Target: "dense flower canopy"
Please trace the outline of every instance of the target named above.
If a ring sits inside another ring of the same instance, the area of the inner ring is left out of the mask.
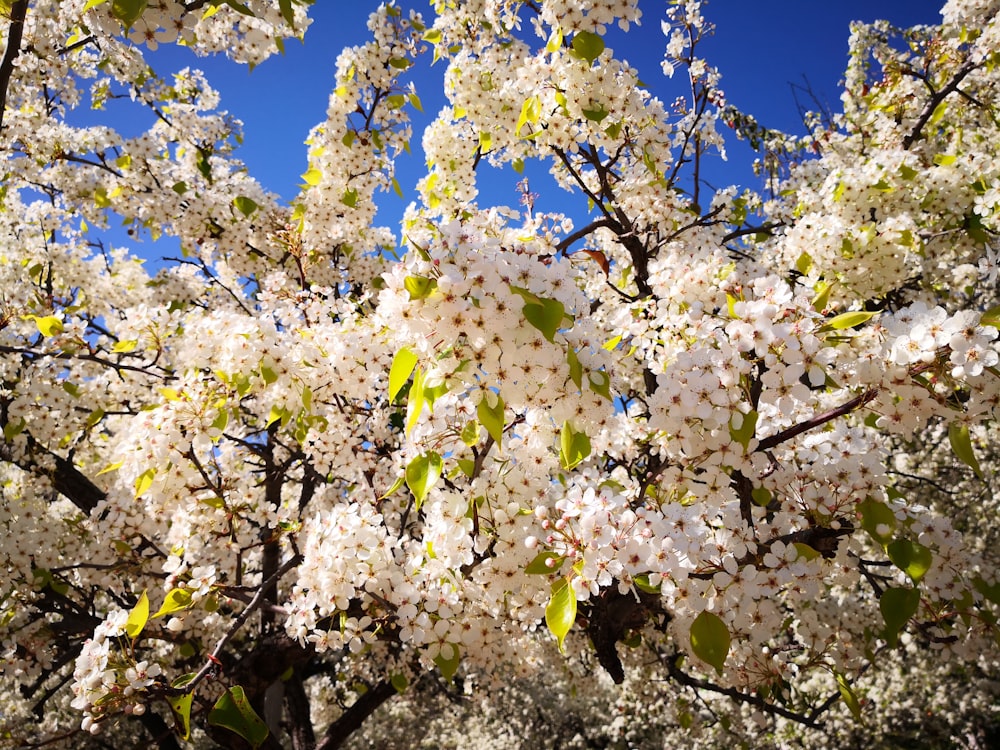
[[[838,737],[985,742],[998,723],[992,685],[1000,673],[994,420],[1000,403],[997,286],[1000,219],[1000,2],[950,0],[938,26],[899,30],[886,23],[853,26],[841,114],[813,117],[806,137],[783,136],[729,105],[699,45],[712,28],[697,0],[662,7],[633,0],[435,0],[429,13],[383,4],[369,19],[370,40],[340,53],[326,119],[311,131],[302,193],[286,207],[238,162],[239,129],[203,75],[190,68],[162,78],[143,55],[171,42],[256,65],[309,27],[306,0],[2,0],[5,54],[0,64],[0,493],[1,746],[338,747],[359,725],[368,741],[391,747],[408,721],[407,741],[507,746],[520,735],[634,746],[822,746]],[[420,135],[428,170],[398,229],[376,224],[379,195],[399,188],[394,166],[411,148],[411,114],[422,107],[410,70],[421,55],[445,67],[446,106]],[[520,206],[482,205],[476,183],[482,164],[521,172],[528,163],[543,164],[578,207],[570,214],[535,211],[528,189]],[[687,93],[671,103],[653,97],[604,36],[639,22],[663,25],[663,75],[688,79]],[[699,177],[699,163],[732,133],[754,144],[766,189],[711,189]],[[79,123],[73,112],[125,96],[150,109],[156,122],[138,137]],[[101,238],[123,220],[131,233],[171,239],[177,256],[148,267]],[[465,705],[462,732],[441,724],[441,698]]]

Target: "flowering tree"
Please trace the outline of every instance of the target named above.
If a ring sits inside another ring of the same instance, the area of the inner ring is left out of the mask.
[[[0,423],[2,696],[0,742],[19,747],[185,746],[335,748],[375,712],[409,712],[413,733],[436,730],[428,709],[445,697],[479,706],[474,733],[545,732],[565,745],[591,737],[642,744],[676,730],[691,744],[822,743],[824,735],[886,736],[916,701],[907,731],[983,734],[998,720],[986,687],[998,674],[997,502],[987,490],[999,462],[992,423],[1000,398],[995,298],[1000,201],[1000,29],[995,1],[951,0],[939,26],[902,31],[885,24],[854,27],[841,114],[799,139],[772,132],[727,104],[716,71],[697,55],[709,27],[695,1],[666,8],[664,73],[690,82],[676,102],[659,102],[604,42],[609,26],[639,23],[638,0],[434,0],[432,19],[390,4],[370,17],[371,41],[341,53],[327,119],[312,131],[302,193],[286,208],[249,176],[233,154],[240,135],[202,75],[189,69],[163,79],[144,61],[144,51],[172,41],[255,65],[308,27],[307,0],[2,0],[5,50],[0,66]],[[397,235],[374,222],[379,191],[399,189],[393,162],[408,146],[418,95],[408,75],[419,54],[443,61],[449,104],[422,133],[429,169]],[[519,171],[540,161],[580,207],[566,215],[477,203],[477,171],[485,165]],[[758,147],[766,191],[708,190],[698,172],[704,154],[721,150],[726,127]],[[137,138],[75,122],[78,106],[101,107],[125,96],[148,108],[156,122]],[[124,221],[131,233],[172,238],[179,251],[154,271],[101,240],[105,227]],[[390,745],[371,720],[362,731]],[[977,690],[944,692],[959,680]]]

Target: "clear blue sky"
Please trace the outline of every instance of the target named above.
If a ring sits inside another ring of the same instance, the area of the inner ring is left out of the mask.
[[[763,125],[801,133],[801,125],[791,85],[809,83],[816,95],[835,110],[839,108],[839,82],[846,64],[849,21],[885,18],[901,26],[939,22],[939,4],[928,0],[716,0],[705,7],[705,16],[717,26],[716,35],[703,46],[703,54],[722,71],[722,86],[730,102],[755,116]],[[301,44],[290,40],[284,57],[274,57],[252,71],[222,59],[199,59],[185,49],[171,49],[151,59],[161,74],[184,65],[203,68],[222,97],[221,106],[244,122],[245,143],[239,153],[251,173],[267,188],[289,201],[296,195],[300,174],[306,170],[306,151],[303,142],[310,128],[323,120],[329,95],[334,87],[335,56],[347,44],[360,44],[367,39],[366,18],[378,4],[372,0],[317,0],[311,11],[314,21]],[[644,22],[624,37],[617,32],[607,40],[618,56],[630,60],[652,91],[668,101],[683,92],[684,75],[668,81],[659,68],[665,42],[659,26],[666,3],[661,0],[650,0],[642,5]],[[708,165],[715,181],[761,187],[750,171],[751,153],[731,138],[729,164]],[[440,61],[435,68],[419,67],[415,78],[428,120],[443,105],[440,78],[444,66]],[[493,180],[494,185],[480,185],[503,202],[515,206],[517,175],[508,169],[506,173],[481,173],[480,181]],[[400,165],[399,179],[408,201],[412,199],[414,181],[423,174],[422,160],[416,148],[409,165]],[[379,222],[395,228],[405,203],[391,193],[382,195]],[[400,0],[404,7],[411,5],[430,14],[427,0]],[[414,122],[414,147],[419,146],[421,127],[420,120]],[[538,206],[553,208],[544,195]],[[545,191],[533,182],[535,192]]]

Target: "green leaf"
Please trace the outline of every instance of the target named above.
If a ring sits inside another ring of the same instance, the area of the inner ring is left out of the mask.
[[[477,420],[473,419],[468,421],[463,427],[460,433],[460,438],[465,445],[470,447],[475,445],[479,442],[480,424]]]
[[[574,36],[572,43],[572,49],[580,58],[585,59],[588,63],[592,63],[605,50],[605,44],[603,40],[599,35],[586,31],[579,31]]]
[[[562,31],[559,27],[553,28],[553,30],[547,42],[545,50],[550,53],[557,52],[562,47],[563,37]]]
[[[548,341],[553,342],[555,334],[558,330],[565,314],[565,309],[562,303],[557,300],[551,299],[539,298],[538,303],[526,303],[522,311],[527,321],[541,332]]]
[[[404,278],[404,287],[409,294],[410,301],[424,299],[431,295],[437,286],[436,280],[428,277],[416,275],[411,275]]]
[[[649,574],[643,573],[633,577],[633,581],[637,588],[641,591],[648,594],[661,594],[661,586],[659,585],[653,586],[650,582]]]
[[[396,397],[408,380],[414,369],[418,360],[418,356],[407,347],[403,347],[396,354],[391,365],[389,376],[389,389],[388,393],[390,402],[394,401]]]
[[[434,662],[438,667],[442,675],[446,682],[450,682],[457,672],[460,662],[460,653],[457,645],[449,643],[442,644],[438,655],[434,657]],[[445,649],[450,649],[450,656],[445,656]]]
[[[245,695],[243,688],[239,686],[232,686],[217,701],[208,715],[208,724],[225,728],[235,733],[251,744],[255,750],[265,741],[269,733],[268,727],[253,709]]]
[[[824,325],[820,328],[821,331],[849,329],[868,321],[877,314],[876,312],[860,311],[853,311],[840,314],[826,321]]]
[[[140,596],[136,604],[131,610],[126,623],[125,633],[130,639],[135,640],[139,635],[145,626],[149,618],[149,602],[145,589]]]
[[[982,314],[980,320],[980,325],[996,327],[1000,327],[1000,306],[996,306],[989,309]]]
[[[919,590],[915,588],[889,588],[882,593],[879,602],[880,609],[886,625],[885,638],[890,648],[895,648],[898,641],[898,634],[918,609],[920,598]]]
[[[482,398],[477,406],[477,418],[499,448],[501,444],[505,421],[504,411],[505,403],[500,395],[491,391],[485,391]]]
[[[411,385],[407,401],[407,419],[405,427],[405,434],[409,434],[419,418],[426,400],[424,385],[425,379],[425,372],[420,368],[416,368],[414,372],[412,385]]]
[[[857,721],[861,721],[861,705],[852,687],[843,674],[834,672],[837,682],[839,691],[844,702],[848,707],[854,717]]]
[[[441,476],[443,465],[441,456],[437,453],[432,451],[416,457],[407,465],[405,472],[405,480],[415,499],[415,508],[419,510],[428,493]]]
[[[192,603],[192,595],[187,589],[175,588],[168,592],[161,607],[152,617],[157,618],[180,611],[188,609]]]
[[[879,544],[885,546],[892,538],[897,522],[894,512],[884,503],[869,497],[857,505],[857,509],[861,516],[861,527]],[[884,532],[879,530],[880,526],[885,528]]]
[[[240,196],[233,199],[234,206],[246,217],[248,217],[260,208],[258,204],[249,197]]]
[[[732,422],[736,417],[734,416],[730,423],[729,429],[732,439],[742,445],[745,451],[747,449],[751,440],[755,436],[756,426],[758,421],[759,415],[757,411],[751,410],[748,414],[743,414],[741,424],[738,429],[733,426]]]
[[[564,639],[574,624],[577,612],[577,601],[571,585],[566,578],[560,578],[552,584],[550,600],[545,609],[545,619],[547,627],[557,639],[560,652],[564,652]]]
[[[797,559],[800,558],[808,562],[820,557],[820,553],[815,549],[809,545],[801,542],[795,542],[793,545],[797,553]]]
[[[174,718],[176,732],[182,740],[186,741],[190,739],[191,729],[190,716],[193,698],[193,692],[189,692],[178,696],[168,696],[167,700]]]
[[[567,352],[567,360],[569,368],[569,372],[570,380],[575,384],[578,389],[582,387],[582,375],[583,369],[575,349],[570,347]]]
[[[111,350],[114,353],[128,353],[134,351],[138,345],[138,341],[135,339],[127,339],[116,342],[113,346]]]
[[[973,469],[977,477],[983,479],[983,473],[973,450],[968,425],[960,422],[954,421],[949,426],[949,440],[954,454],[964,463]]]
[[[538,96],[531,96],[523,102],[521,110],[515,130],[515,135],[522,137],[529,137],[534,134],[522,135],[521,131],[525,124],[535,125],[539,121],[541,114],[541,101]]]
[[[605,119],[610,114],[608,110],[601,105],[593,108],[581,108],[581,112],[587,120],[599,123]]]
[[[135,481],[135,497],[138,498],[142,495],[149,489],[153,482],[156,472],[156,468],[151,468],[146,470],[137,477]]]
[[[591,444],[589,438],[585,433],[576,431],[568,421],[564,421],[561,429],[560,440],[560,461],[563,468],[568,471],[573,469],[588,457],[591,452]]]
[[[600,395],[609,401],[613,400],[610,390],[610,377],[608,373],[602,370],[596,370],[588,373],[588,380],[591,390]]]
[[[128,29],[131,29],[135,22],[141,17],[147,6],[147,0],[113,0],[111,13],[117,19]]]
[[[716,615],[707,611],[702,611],[696,618],[692,624],[690,631],[690,641],[692,649],[697,657],[715,668],[721,676],[731,643],[731,636],[725,623]]]
[[[390,678],[390,682],[398,694],[404,694],[408,687],[408,680],[405,674],[401,673],[395,673]]]
[[[958,160],[956,155],[938,153],[933,158],[933,164],[940,166],[949,166],[953,164]]]
[[[539,553],[526,567],[524,573],[531,575],[538,575],[551,574],[558,571],[566,557],[549,550]],[[549,561],[553,561],[553,565],[548,565]]]
[[[819,290],[811,302],[811,305],[814,310],[821,313],[827,308],[834,284],[825,282],[818,282],[815,289]]]
[[[46,316],[42,317],[36,316],[31,316],[33,319],[39,332],[45,337],[49,337],[57,335],[63,332],[64,328],[62,321],[56,316]]]
[[[295,28],[294,21],[294,10],[292,6],[292,0],[279,0],[279,8],[283,18],[289,26],[293,29]]]
[[[300,176],[308,186],[317,186],[320,182],[323,176],[321,171],[314,167],[310,167],[307,171]]]
[[[930,568],[933,560],[932,551],[920,543],[905,539],[898,539],[887,545],[887,553],[893,564],[909,576],[914,584],[918,584]]]

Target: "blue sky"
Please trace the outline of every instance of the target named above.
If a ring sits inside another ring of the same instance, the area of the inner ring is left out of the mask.
[[[850,20],[885,18],[901,26],[939,22],[939,5],[929,0],[717,0],[705,6],[704,15],[716,25],[716,34],[703,46],[703,55],[722,72],[722,87],[731,103],[756,117],[764,125],[796,133],[803,130],[791,84],[808,84],[820,100],[838,110],[839,82],[846,64]],[[367,40],[366,18],[378,4],[372,0],[317,0],[311,11],[314,21],[301,44],[293,40],[286,44],[286,55],[270,59],[252,71],[222,59],[198,59],[186,49],[168,49],[151,59],[160,74],[185,65],[202,68],[221,95],[221,106],[244,122],[245,142],[239,153],[251,173],[267,188],[289,202],[296,194],[301,174],[307,168],[304,141],[310,128],[323,120],[329,95],[334,87],[335,60],[342,47]],[[667,80],[660,69],[665,40],[659,28],[666,2],[653,0],[643,3],[643,23],[624,36],[617,32],[609,36],[608,45],[634,65],[653,92],[667,101],[684,92],[684,75]],[[706,165],[717,182],[761,186],[750,170],[753,155],[733,138],[729,140],[729,162]],[[429,58],[414,74],[428,120],[443,104],[440,82],[444,64],[428,67]],[[515,206],[518,176],[513,172],[480,172],[481,188],[493,199]],[[399,179],[407,202],[412,199],[415,180],[423,174],[422,160],[416,148],[409,164],[400,165]],[[405,203],[390,192],[381,196],[379,222],[395,228]],[[537,205],[544,209],[559,208],[560,197],[546,195],[546,187],[534,178],[531,189],[544,194]],[[425,0],[401,0],[405,8],[411,5],[430,13]],[[413,144],[419,147],[421,123],[415,119]]]

